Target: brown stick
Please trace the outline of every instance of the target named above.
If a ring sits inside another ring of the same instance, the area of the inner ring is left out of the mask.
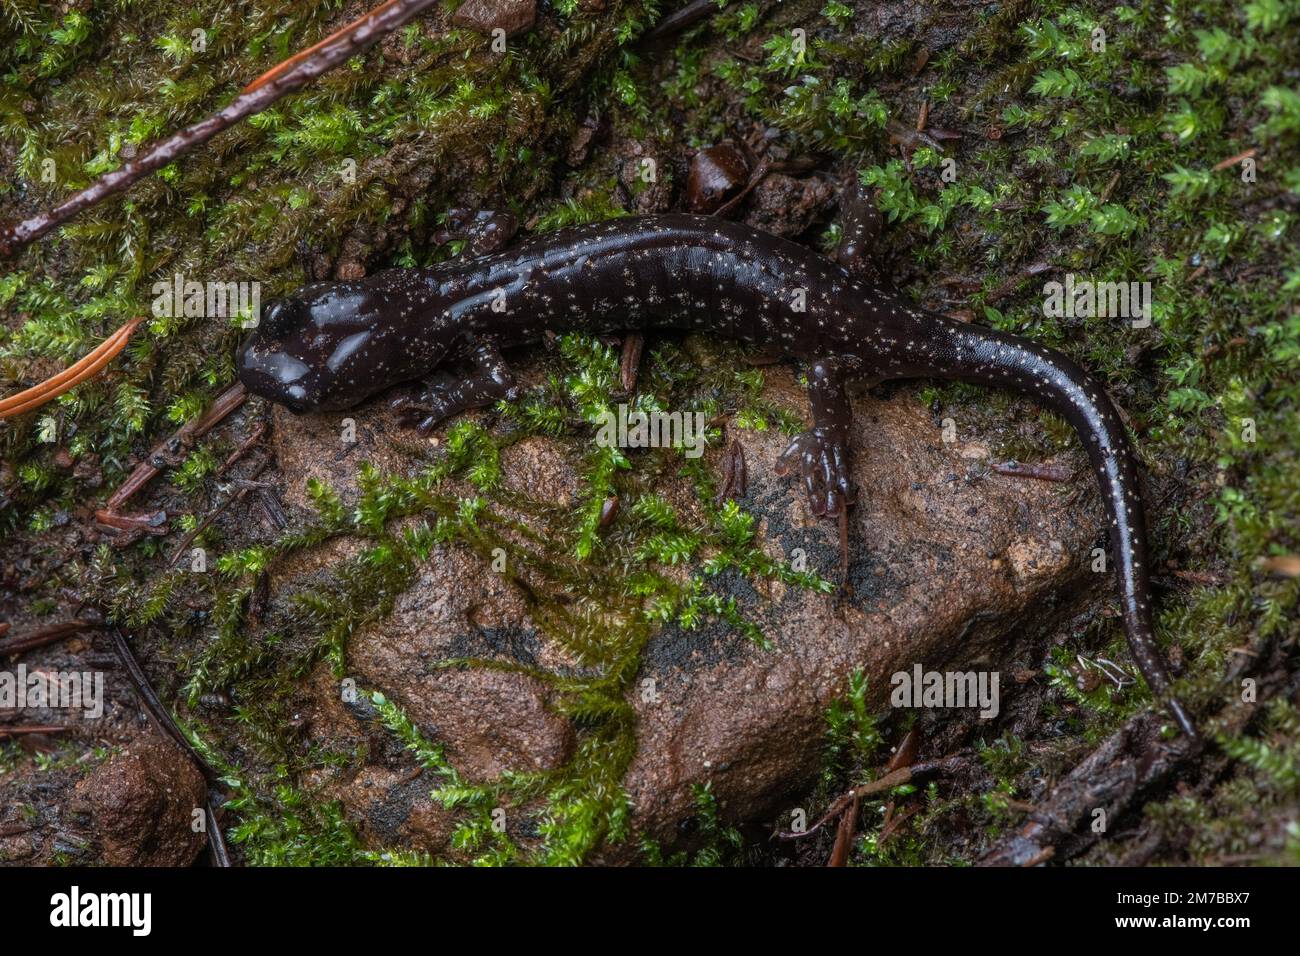
[[[67,731],[69,727],[57,725],[26,725],[24,726],[0,726],[0,737],[14,736],[32,734],[53,734]]]
[[[1143,793],[1162,781],[1183,762],[1199,752],[1184,741],[1164,742],[1158,736],[1165,717],[1146,711],[1132,719],[1057,783],[1052,792],[1037,804],[1019,830],[1004,838],[979,860],[979,866],[1034,866],[1056,855],[1061,844],[1070,841],[1076,850],[1089,846],[1100,837],[1088,826],[1096,809],[1103,808],[1113,819],[1135,802]]]
[[[771,838],[785,841],[799,840],[809,836],[815,833],[831,820],[839,817],[852,802],[854,798],[854,791],[849,791],[833,801],[824,814],[812,826],[801,832],[791,831],[776,831]]]
[[[0,641],[0,656],[22,653],[32,649],[50,644],[84,631],[98,629],[106,626],[100,623],[78,620],[50,624],[29,633],[16,636],[5,641]]]
[[[1070,481],[1073,476],[1073,471],[1063,466],[1048,464],[1025,464],[1014,461],[992,463],[991,467],[996,473],[1017,477],[1029,478],[1052,482],[1062,483]]]
[[[914,725],[907,732],[895,751],[885,769],[889,772],[913,765],[920,750],[921,736],[919,728]],[[885,803],[885,811],[880,832],[877,839],[877,845],[881,845],[914,811],[895,816],[896,802],[892,797]]]
[[[243,384],[237,383],[228,388],[217,397],[202,416],[184,424],[172,435],[160,442],[133,471],[106,503],[105,507],[96,511],[95,518],[99,524],[129,531],[128,537],[144,533],[165,533],[166,513],[161,511],[137,516],[120,514],[120,510],[159,473],[169,457],[183,451],[241,406],[248,396]]]
[[[943,148],[942,144],[934,138],[923,131],[910,130],[897,121],[890,118],[885,127],[891,138],[891,142],[898,142],[906,148],[914,150],[920,145],[927,146],[942,153]]]
[[[243,499],[251,490],[266,486],[250,480],[242,482],[240,487],[221,504],[211,510],[199,524],[183,538],[168,561],[168,567],[174,567],[181,556],[198,537],[222,514],[233,504]],[[253,474],[254,478],[265,469],[267,463],[264,462]]]
[[[645,34],[642,39],[647,42],[661,39],[679,32],[710,16],[719,10],[716,0],[691,0],[687,4],[667,15],[654,27]]]
[[[746,184],[741,191],[721,205],[712,215],[723,219],[733,210],[769,175],[775,173],[789,173],[796,174],[809,171],[817,164],[807,156],[784,160],[773,160],[766,156],[759,158],[747,141],[741,139],[739,144],[744,148],[752,170]]]
[[[1022,867],[1029,868],[1043,864],[1054,858],[1056,853],[1055,848],[1049,846],[1037,854],[1020,864]]]
[[[262,439],[267,429],[266,421],[256,423],[250,434],[217,470],[216,476],[221,477],[240,460]]]
[[[88,208],[125,189],[249,116],[262,111],[284,96],[295,91],[359,53],[430,6],[436,0],[391,0],[305,52],[295,56],[266,74],[219,111],[157,143],[132,160],[69,197],[53,209],[0,229],[0,257],[11,257],[33,242]]]
[[[1121,176],[1120,172],[1116,171],[1103,189],[1099,198],[1102,203],[1107,202],[1118,184]]]
[[[945,771],[963,758],[957,757],[948,757],[933,761],[929,761],[891,771],[880,778],[866,783],[843,795],[832,803],[826,814],[804,832],[779,831],[773,835],[775,839],[786,841],[805,838],[815,832],[830,820],[839,816],[852,801],[877,794],[911,782],[916,779]]]
[[[1262,560],[1259,565],[1263,570],[1272,575],[1291,578],[1300,577],[1300,555],[1289,554],[1270,557]]]
[[[987,304],[995,304],[1015,292],[1021,282],[1053,270],[1057,268],[1050,263],[1040,261],[1030,265],[1020,272],[1006,280],[988,295],[986,300]],[[974,287],[978,289],[980,284],[976,282]]]
[[[327,45],[336,41],[342,36],[358,27],[365,20],[378,15],[387,9],[397,5],[398,0],[386,0],[388,1],[346,25],[315,44],[300,51],[265,72],[243,88],[242,93],[250,93],[283,75]]]
[[[828,867],[843,867],[847,865],[860,808],[860,796],[855,794],[849,806],[842,814],[837,828],[835,840],[830,858],[828,862]]]

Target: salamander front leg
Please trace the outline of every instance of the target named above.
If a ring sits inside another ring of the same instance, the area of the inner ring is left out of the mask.
[[[455,239],[466,240],[466,250],[472,256],[481,256],[504,249],[517,233],[519,225],[518,220],[512,213],[502,210],[481,210],[476,212],[468,209],[456,208],[448,212],[444,226],[434,234],[433,241],[440,246]]]
[[[494,342],[489,339],[475,342],[468,356],[477,373],[451,384],[430,386],[417,401],[405,396],[394,400],[391,405],[403,423],[414,426],[422,433],[427,433],[444,420],[469,409],[489,406],[502,399],[513,399],[519,394],[514,378]]]
[[[775,472],[780,477],[789,476],[798,467],[814,516],[839,518],[841,545],[841,577],[847,577],[847,511],[856,499],[856,489],[849,475],[848,430],[851,420],[851,408],[845,388],[847,376],[861,371],[861,362],[853,356],[817,360],[809,370],[809,394],[814,423],[812,428],[796,437],[778,459]]]

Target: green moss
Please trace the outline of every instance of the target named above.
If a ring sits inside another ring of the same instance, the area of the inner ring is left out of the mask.
[[[1223,573],[1225,584],[1165,593],[1159,623],[1160,637],[1182,647],[1186,686],[1200,707],[1212,711],[1225,700],[1220,675],[1231,648],[1293,634],[1297,583],[1260,574],[1257,563],[1269,554],[1297,553],[1297,432],[1287,424],[1298,404],[1295,216],[1273,213],[1273,201],[1296,188],[1297,102],[1280,72],[1297,51],[1295,31],[1279,31],[1300,16],[1295,3],[1250,3],[1241,13],[1205,2],[1165,9],[1149,4],[1112,8],[1089,4],[1007,5],[963,43],[1000,66],[967,107],[957,183],[944,186],[926,175],[935,157],[918,149],[909,170],[896,161],[868,163],[863,180],[880,190],[878,204],[902,229],[896,238],[924,237],[929,247],[915,250],[935,275],[971,274],[971,261],[983,261],[986,291],[1038,258],[1102,281],[1152,279],[1155,329],[1142,332],[1108,319],[1047,320],[1039,313],[1037,285],[1030,282],[994,310],[973,296],[974,313],[992,325],[1065,349],[1101,376],[1132,417],[1138,448],[1157,488],[1157,557],[1191,571]],[[1043,717],[1066,717],[1082,739],[1098,740],[1150,700],[1140,684],[1117,691],[1109,681],[1086,693],[1075,682],[1073,653],[1058,648],[1046,667],[1053,688]],[[1253,819],[1234,796],[1235,779],[1210,805],[1180,799],[1151,809],[1152,820],[1179,816],[1200,833],[1191,858],[1212,862],[1217,839],[1206,822],[1220,809],[1232,820]],[[1006,403],[967,386],[925,389],[923,400],[978,431],[991,431]],[[1045,415],[1036,435],[1021,434],[1001,449],[1022,460],[1075,444],[1058,420]],[[1222,741],[1248,779],[1260,782],[1264,764],[1277,770],[1275,753],[1236,737]],[[1113,660],[1127,661],[1117,622],[1099,622],[1078,642]],[[1243,181],[1242,167],[1212,168],[1250,146],[1260,150],[1257,182]],[[951,91],[967,67],[942,55],[931,60]],[[976,147],[970,133],[992,126],[1003,130],[998,147]],[[988,795],[995,808],[1016,785],[1004,779]],[[809,128],[809,118],[796,111],[791,128]],[[1097,47],[1096,28],[1105,29],[1105,49]],[[1153,44],[1163,69],[1150,69]],[[1246,441],[1248,419],[1258,431]]]
[[[691,851],[681,850],[666,856],[658,842],[644,837],[641,844],[642,858],[649,866],[710,867],[745,864],[746,843],[744,836],[739,830],[723,821],[720,806],[710,783],[694,785],[695,815],[693,819],[696,848]]]
[[[1292,194],[1300,190],[1300,102],[1288,71],[1297,59],[1297,3],[1002,3],[984,13],[960,41],[868,36],[844,4],[735,4],[655,58],[627,44],[655,15],[649,4],[615,3],[598,15],[569,6],[505,57],[487,55],[481,37],[415,23],[403,33],[401,63],[376,50],[86,215],[20,259],[0,282],[0,372],[32,380],[79,357],[128,316],[149,311],[151,282],[175,273],[261,280],[264,298],[299,285],[298,243],[339,253],[348,234],[376,261],[411,265],[440,259],[425,240],[438,210],[500,195],[541,230],[616,215],[613,174],[601,157],[566,175],[557,164],[583,98],[604,105],[616,127],[670,157],[757,124],[778,130],[780,147],[858,171],[890,219],[889,245],[926,271],[910,294],[933,307],[955,308],[945,277],[973,278],[979,288],[962,303],[976,320],[1065,350],[1100,376],[1126,411],[1152,484],[1157,572],[1222,582],[1162,592],[1158,636],[1181,648],[1186,696],[1206,718],[1235,697],[1222,683],[1223,662],[1240,649],[1293,639],[1300,582],[1263,572],[1264,559],[1300,553],[1300,438],[1293,423],[1300,392],[1300,256]],[[168,570],[158,542],[62,562],[30,605],[53,613],[65,588],[84,589],[132,627],[164,633],[191,706],[208,690],[241,689],[234,725],[204,731],[241,756],[230,772],[245,850],[260,862],[425,862],[418,854],[364,849],[344,819],[298,785],[306,772],[351,758],[302,749],[285,730],[303,674],[324,659],[342,666],[350,634],[377,621],[434,549],[454,540],[485,560],[499,546],[536,592],[537,627],[582,663],[579,674],[537,673],[581,732],[576,758],[560,770],[440,793],[462,816],[457,852],[487,862],[576,862],[602,841],[630,837],[620,779],[636,736],[626,693],[656,623],[722,619],[759,642],[763,636],[713,584],[733,572],[822,589],[754,548],[749,515],[713,504],[712,473],[667,451],[630,458],[584,446],[582,498],[570,512],[511,495],[509,517],[499,490],[501,448],[531,433],[569,441],[612,403],[617,357],[595,339],[566,337],[547,383],[500,409],[496,425],[456,423],[438,461],[415,477],[363,471],[356,502],[314,485],[315,519],[273,540],[208,530],[201,543],[221,555],[214,575]],[[51,203],[158,135],[204,114],[273,62],[322,35],[341,3],[301,3],[233,18],[220,4],[104,2],[67,12],[26,0],[5,5],[0,41],[0,140],[17,173],[0,185],[6,217]],[[229,382],[234,331],[220,323],[157,317],[109,374],[0,431],[0,454],[9,465],[0,531],[36,552],[49,551],[64,516],[117,484],[140,454]],[[1147,815],[1203,862],[1247,852],[1251,829],[1293,852],[1300,838],[1273,831],[1293,793],[1295,721],[1273,705],[1220,744],[1234,762],[1207,795],[1155,801]],[[927,789],[910,832],[876,845],[883,799],[865,810],[860,863],[948,862],[952,820],[991,839],[1032,769],[1010,737],[987,757],[993,779],[985,793],[946,796],[940,783]],[[1140,686],[1079,691],[1072,668],[1077,651],[1127,662],[1117,621],[1101,620],[1048,658],[1042,715],[1075,734],[1035,751],[1038,763],[1069,759],[1150,701]],[[677,344],[654,344],[642,399],[734,413],[743,427],[797,430],[796,418],[761,401],[759,373],[739,371],[739,350],[687,354]],[[1078,447],[1064,423],[1021,400],[962,385],[922,389],[921,401],[1024,461]],[[1042,315],[1040,281],[1025,270],[1040,260],[1097,280],[1152,280],[1153,326]],[[363,542],[359,556],[253,625],[259,578],[279,562],[344,535]],[[868,771],[874,731],[849,690],[820,792],[828,796]],[[213,437],[191,452],[165,491],[192,528],[231,439]],[[935,125],[958,129],[963,139],[914,149],[907,165],[889,151],[887,120],[910,126],[922,87]],[[686,520],[652,491],[664,474],[684,477],[698,494],[701,519]],[[535,838],[499,833],[489,811],[505,805],[537,822]],[[1215,164],[1250,148],[1258,149],[1257,182]],[[389,711],[382,718],[421,762],[433,752]],[[738,858],[714,808],[711,858]],[[551,598],[559,591],[609,613],[584,617]],[[625,506],[611,526],[600,528],[600,508],[615,495]],[[209,30],[206,54],[184,44],[197,26]],[[88,470],[58,467],[57,450],[89,464]],[[944,157],[958,160],[956,182],[939,177]],[[793,27],[807,28],[808,47],[796,49]]]
[[[260,862],[302,862],[318,840],[325,859],[386,862],[362,852],[332,804],[319,804],[292,783],[304,770],[326,765],[326,754],[302,752],[286,729],[298,682],[320,661],[345,676],[349,638],[384,618],[435,549],[456,541],[489,565],[500,548],[507,556],[504,573],[531,603],[534,626],[574,662],[574,670],[548,671],[497,659],[449,659],[436,666],[502,668],[526,673],[548,686],[554,711],[572,721],[579,734],[573,759],[550,772],[510,773],[486,784],[469,784],[381,690],[373,698],[381,721],[423,765],[445,777],[431,796],[458,815],[452,850],[479,863],[578,864],[600,845],[629,839],[628,804],[621,783],[636,746],[636,717],[630,697],[646,643],[658,623],[671,620],[689,631],[717,617],[765,647],[768,639],[710,582],[726,572],[829,592],[829,582],[770,558],[757,544],[754,518],[732,502],[716,505],[710,471],[677,450],[662,449],[632,458],[598,448],[587,452],[582,501],[567,512],[500,488],[500,450],[532,434],[544,433],[577,444],[616,400],[617,358],[610,348],[587,336],[562,337],[552,373],[542,385],[498,409],[504,416],[495,430],[467,420],[451,425],[437,458],[413,478],[382,473],[365,463],[359,465],[357,497],[350,504],[320,481],[308,485],[316,520],[271,542],[220,555],[212,588],[217,636],[188,658],[185,695],[192,707],[207,691],[231,690],[242,744],[268,771],[241,770],[236,836]],[[637,401],[644,407],[693,407],[707,398],[719,408],[752,399],[762,385],[754,372],[737,378],[722,361],[705,374],[664,347]],[[288,556],[341,535],[361,539],[366,546],[321,584],[278,597],[261,627],[248,616],[258,578]],[[181,614],[189,580],[178,571],[141,596],[124,587],[114,594],[118,615],[150,622]],[[692,480],[706,520],[687,522],[668,502],[643,490],[656,475],[675,468]],[[595,507],[613,494],[632,501],[609,528],[601,528]],[[666,569],[706,553],[698,572],[682,583]],[[449,483],[462,482],[478,492],[470,497],[450,492]],[[529,822],[502,830],[493,813]]]

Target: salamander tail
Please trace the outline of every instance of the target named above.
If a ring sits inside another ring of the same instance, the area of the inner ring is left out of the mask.
[[[935,316],[946,328],[954,354],[949,353],[948,375],[970,381],[1015,388],[1029,393],[1067,419],[1080,435],[1103,495],[1108,520],[1112,555],[1119,578],[1124,626],[1131,653],[1153,693],[1163,700],[1180,729],[1193,743],[1201,740],[1184,706],[1169,693],[1172,682],[1155,639],[1144,511],[1133,450],[1117,410],[1099,383],[1065,355],[1011,335]]]

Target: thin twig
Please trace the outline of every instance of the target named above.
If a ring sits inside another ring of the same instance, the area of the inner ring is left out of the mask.
[[[1103,189],[1099,199],[1101,203],[1107,202],[1121,179],[1121,173],[1116,171]]]
[[[1049,846],[1020,864],[1021,867],[1028,868],[1044,864],[1054,858],[1056,853],[1055,847]]]
[[[239,94],[223,109],[149,147],[142,154],[69,197],[53,209],[0,229],[0,257],[11,257],[37,239],[105,199],[125,189],[247,117],[263,111],[284,96],[299,89],[359,53],[430,6],[436,0],[390,0],[321,43],[289,59],[285,70],[278,66],[254,83],[254,88]]]
[[[1030,265],[1020,272],[1006,280],[994,290],[988,294],[986,301],[990,304],[995,304],[1015,292],[1022,282],[1058,268],[1047,262],[1040,261]],[[981,284],[977,279],[973,287],[979,288]]]
[[[1036,479],[1051,482],[1062,483],[1070,481],[1073,476],[1073,471],[1063,466],[1050,464],[1026,464],[1013,461],[992,463],[991,467],[997,473],[1010,476]]]
[[[237,383],[228,388],[217,397],[202,416],[183,425],[172,435],[160,442],[133,471],[102,508],[95,512],[96,522],[102,525],[123,529],[128,532],[120,543],[128,543],[141,533],[166,534],[166,513],[161,511],[140,515],[123,515],[120,510],[158,474],[163,467],[242,405],[248,396],[243,384]]]
[[[719,10],[716,0],[691,0],[687,4],[667,15],[642,37],[643,41],[655,41],[677,33],[712,15]]]
[[[221,868],[230,868],[232,864],[227,846],[210,795],[205,802],[205,809],[207,817],[208,831],[210,838],[208,842],[209,858],[212,865]]]
[[[209,786],[219,781],[219,775],[201,756],[176,724],[168,709],[158,697],[120,628],[112,625],[110,633],[118,656],[146,711],[157,727],[175,742],[201,772]],[[220,866],[230,866],[228,850],[209,797],[205,800],[205,809],[209,818],[208,834],[213,862]]]
[[[1257,148],[1249,148],[1249,149],[1220,161],[1211,168],[1215,171],[1220,171],[1230,167],[1236,165],[1245,160],[1250,159],[1257,155]]]
[[[33,734],[49,734],[65,732],[70,728],[66,726],[56,725],[26,725],[22,726],[0,726],[0,737],[15,736]]]
[[[156,694],[120,627],[113,626],[108,629],[118,656],[123,664],[132,683],[147,711],[161,729],[181,747],[209,779],[217,780],[217,774],[201,757],[175,723],[169,711]]]
[[[802,832],[779,831],[773,837],[784,841],[802,839],[814,833],[832,819],[837,818],[852,801],[884,792],[926,776],[948,770],[964,758],[956,755],[933,761],[925,762],[891,771],[880,778],[863,784],[844,794],[835,801],[824,815],[813,826]]]
[[[242,458],[260,441],[267,431],[266,422],[260,421],[255,426],[250,434],[216,471],[216,476],[221,477]]]
[[[81,620],[74,620],[44,626],[34,631],[13,637],[5,641],[0,641],[0,656],[17,654],[56,642],[84,631],[103,628],[105,625],[101,623]]]
[[[771,838],[783,841],[790,841],[803,839],[814,834],[830,821],[839,817],[852,802],[854,797],[854,791],[849,791],[832,802],[825,813],[811,826],[802,831],[776,831]]]
[[[850,805],[842,814],[837,828],[835,840],[830,858],[827,865],[831,867],[843,867],[847,865],[860,809],[860,795],[855,793]]]
[[[183,538],[168,561],[168,567],[174,567],[181,556],[197,538],[204,531],[222,514],[234,503],[241,500],[253,489],[265,487],[264,485],[251,481],[241,481],[238,490],[217,507],[212,510],[198,525]],[[254,478],[264,470],[268,463],[264,462],[252,473]]]

